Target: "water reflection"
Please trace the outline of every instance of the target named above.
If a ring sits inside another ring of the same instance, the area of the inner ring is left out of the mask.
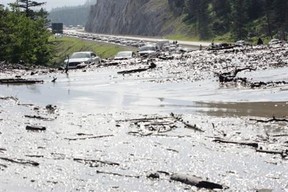
[[[288,115],[288,102],[245,102],[217,103],[211,103],[197,102],[196,105],[198,105],[198,111],[199,111],[211,116],[254,116],[272,118],[273,116],[278,117],[284,117]]]
[[[58,75],[55,83],[51,82],[51,76],[46,76],[42,77],[46,83],[33,85],[0,85],[0,96],[15,96],[23,103],[32,103],[38,105],[44,105],[51,104],[60,106],[68,110],[82,111],[94,113],[115,112],[120,112],[125,111],[133,113],[184,113],[190,114],[197,113],[203,113],[207,115],[224,116],[253,116],[270,117],[275,116],[280,117],[287,116],[287,95],[285,90],[288,89],[287,85],[285,86],[266,89],[248,89],[236,87],[224,88],[219,88],[218,82],[214,79],[209,79],[197,82],[180,82],[175,83],[171,82],[163,83],[159,84],[146,81],[142,79],[126,79],[117,75],[112,71],[103,72],[88,72],[84,73],[78,72],[71,72],[69,75],[63,74]],[[270,78],[274,76],[265,71],[264,76]],[[276,72],[273,72],[275,79],[280,79]],[[258,74],[254,74],[255,78],[260,78]]]

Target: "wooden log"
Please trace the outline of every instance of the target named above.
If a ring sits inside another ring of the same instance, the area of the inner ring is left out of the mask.
[[[25,115],[24,117],[28,118],[32,118],[42,120],[48,121],[52,121],[55,119],[43,117],[42,116],[30,115]]]
[[[271,150],[257,149],[256,152],[263,153],[271,154],[280,155],[283,159],[287,157],[288,157],[288,150],[278,151],[274,150],[274,151]]]
[[[0,148],[0,153],[3,153],[4,151],[8,151],[4,148]]]
[[[8,78],[6,79],[0,79],[0,84],[30,84],[41,83],[45,82],[43,80],[29,79],[17,78],[13,79],[15,78]]]
[[[121,165],[118,163],[107,161],[106,161],[91,159],[75,158],[73,158],[73,160],[78,162],[81,163],[88,164],[93,167],[94,167],[93,164],[96,164],[96,168],[97,167],[101,165],[108,165],[113,166],[117,166]]]
[[[186,184],[198,187],[198,188],[215,189],[223,189],[223,186],[219,184],[208,181],[195,176],[185,174],[181,174],[175,173],[171,175],[170,180],[181,182],[185,184]]]
[[[72,141],[79,140],[94,139],[100,138],[111,137],[115,135],[99,135],[98,136],[94,136],[82,137],[70,138],[66,138],[64,139]]]
[[[152,64],[151,62],[148,68],[141,68],[129,70],[122,71],[116,72],[119,74],[125,74],[136,73],[146,71],[150,69],[152,69],[156,68],[156,64],[152,62]]]
[[[169,114],[171,115],[171,117],[180,122],[184,124],[186,128],[192,129],[196,131],[203,132],[205,132],[203,130],[199,128],[195,125],[192,125],[186,122],[181,118],[174,115],[174,113]]]
[[[280,118],[273,117],[273,118],[265,120],[259,119],[252,119],[252,118],[248,120],[250,120],[255,121],[260,123],[264,123],[277,122],[288,122],[288,119]]]
[[[6,161],[14,163],[26,165],[39,166],[39,163],[34,161],[27,160],[21,159],[13,159],[4,157],[0,157],[0,159]]]
[[[222,143],[234,144],[241,145],[250,146],[256,148],[258,148],[258,143],[254,142],[248,142],[236,141],[232,141],[221,139],[219,139],[217,138],[212,141]]]
[[[18,100],[18,98],[10,96],[11,97],[0,97],[1,100],[14,100],[16,103]]]
[[[97,170],[96,173],[101,174],[105,174],[117,176],[123,177],[134,178],[140,178],[140,176],[126,175],[118,173],[110,172],[101,171]]]
[[[26,128],[26,130],[31,131],[45,131],[46,129],[46,127],[42,126],[35,126],[27,125]]]

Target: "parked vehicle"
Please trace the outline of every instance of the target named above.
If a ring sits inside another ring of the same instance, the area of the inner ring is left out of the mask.
[[[94,53],[90,51],[85,51],[83,52],[75,52],[68,58],[64,61],[65,64],[68,69],[82,68],[88,66],[86,65],[99,64],[101,62],[100,57],[99,57]]]
[[[132,51],[121,51],[119,52],[118,52],[114,58],[114,60],[124,60],[131,59],[135,57],[135,53]]]
[[[152,44],[147,44],[149,45],[145,45],[139,48],[139,52],[138,52],[140,56],[145,57],[151,56],[155,56],[158,54],[157,50],[156,45]]]

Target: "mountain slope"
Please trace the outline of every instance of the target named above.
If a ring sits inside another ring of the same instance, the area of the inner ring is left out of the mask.
[[[113,34],[141,35],[154,36],[172,33],[176,29],[172,26],[168,24],[174,19],[174,15],[172,12],[167,0],[103,0],[99,0],[94,6],[91,6],[91,8],[85,30],[91,32]]]

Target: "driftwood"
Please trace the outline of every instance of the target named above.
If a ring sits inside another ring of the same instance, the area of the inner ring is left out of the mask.
[[[35,126],[27,125],[26,128],[26,130],[31,131],[45,131],[46,129],[46,127],[42,126]]]
[[[220,139],[217,138],[212,141],[222,143],[234,144],[241,145],[250,146],[256,148],[258,148],[258,143],[254,142],[245,142],[241,141],[243,142],[239,141],[240,142],[236,141],[232,141]]]
[[[30,115],[25,115],[24,117],[28,118],[32,118],[46,121],[51,121],[55,120],[55,119],[43,117],[42,116]]]
[[[16,103],[18,100],[18,98],[10,96],[11,97],[0,97],[1,100],[14,100]]]
[[[139,118],[131,119],[117,120],[117,122],[127,122],[131,121],[142,122],[148,122],[158,120],[163,120],[168,118],[170,117],[152,117],[150,118]]]
[[[118,163],[107,161],[106,161],[91,159],[75,158],[73,158],[73,160],[86,165],[87,164],[91,167],[97,167],[105,165],[113,166],[117,166],[121,165]]]
[[[288,122],[288,119],[283,119],[285,118],[282,119],[274,117],[271,119],[266,120],[256,119],[248,119],[254,121],[261,123],[265,123],[276,122]]]
[[[24,156],[30,157],[39,158],[43,158],[45,156],[41,155],[26,155]]]
[[[279,151],[265,150],[261,149],[257,149],[256,152],[262,153],[273,154],[280,155],[283,159],[287,157],[288,157],[288,150]]]
[[[248,67],[244,67],[246,68],[236,69],[234,70],[229,72],[223,73],[216,73],[216,76],[217,74],[219,78],[219,82],[223,83],[232,82],[236,82],[240,81],[244,83],[247,83],[247,79],[245,78],[238,78],[236,77],[239,72],[247,70],[257,70],[254,68]]]
[[[123,177],[136,178],[140,178],[140,176],[126,175],[121,174],[119,173],[109,172],[101,171],[97,170],[96,173],[101,174],[105,174],[117,176]]]
[[[199,188],[214,189],[223,189],[223,186],[219,184],[215,183],[205,180],[202,179],[198,177],[184,174],[172,174],[170,178],[170,180],[177,181],[190,185],[195,186]]]
[[[8,78],[6,79],[0,79],[0,84],[29,84],[42,83],[45,81],[41,80],[29,79],[17,78]]]
[[[13,159],[4,157],[0,157],[0,159],[6,161],[14,163],[26,165],[39,166],[39,163],[34,161],[21,159]]]
[[[259,88],[263,86],[268,86],[283,85],[288,84],[288,82],[284,81],[273,81],[265,82],[259,81],[261,82],[250,82],[250,87],[253,88]]]
[[[192,125],[186,122],[181,118],[176,116],[172,113],[171,114],[170,113],[171,117],[180,122],[184,124],[186,128],[192,129],[196,131],[205,132],[203,130],[199,128],[195,125]]]
[[[269,136],[274,137],[288,137],[288,134],[277,134],[273,135],[269,135]]]
[[[2,164],[0,164],[0,167],[7,168],[9,166]]]
[[[6,149],[2,148],[0,148],[0,152],[3,153],[4,151],[8,151]]]
[[[256,152],[263,153],[272,154],[276,154],[281,155],[281,156],[283,159],[287,157],[288,157],[288,150],[279,151],[271,150],[265,150],[260,147],[259,148],[259,144],[255,142],[245,142],[231,141],[220,139],[215,139],[212,141],[217,142],[223,143],[234,144],[248,146],[255,148]]]
[[[125,74],[136,73],[146,71],[150,69],[156,68],[156,64],[155,63],[151,63],[148,68],[143,68],[128,70],[116,72],[119,74]]]
[[[236,77],[238,73],[245,70],[254,71],[256,70],[256,68],[246,67],[245,68],[237,69],[234,70],[229,72],[221,73],[214,73],[218,76],[220,84],[221,83],[227,83],[232,82],[237,83],[237,82],[241,83],[246,86],[248,86],[253,89],[254,88],[259,88],[264,86],[268,86],[283,85],[288,84],[288,82],[286,81],[274,81],[262,82],[264,81],[254,82],[248,81],[247,78]]]
[[[103,138],[108,137],[112,137],[115,135],[99,135],[97,136],[93,136],[83,137],[69,138],[65,138],[65,139],[70,141],[81,140],[92,139]]]

